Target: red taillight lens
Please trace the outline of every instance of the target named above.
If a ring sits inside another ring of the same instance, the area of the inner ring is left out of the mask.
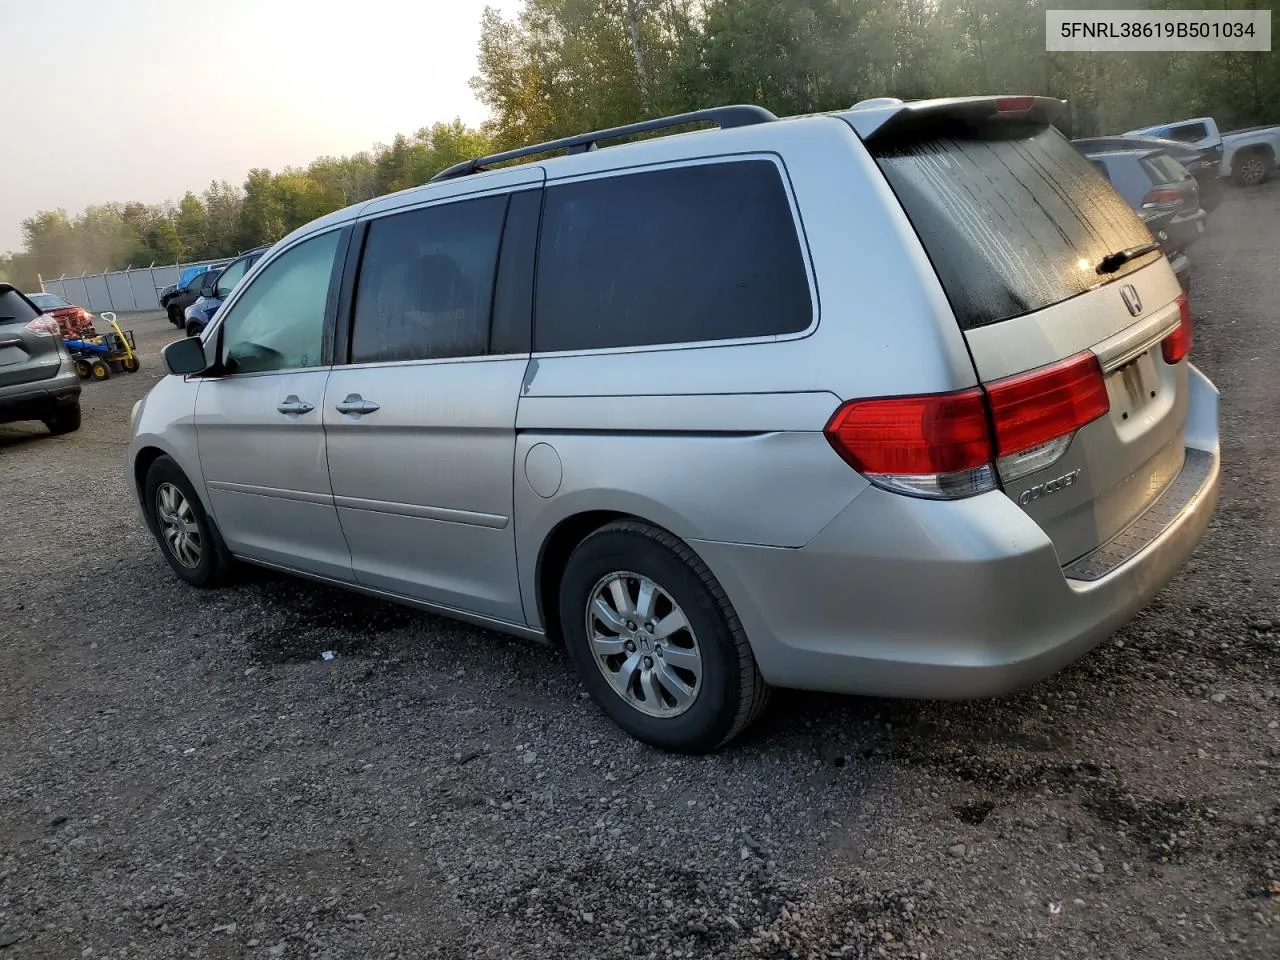
[[[1178,189],[1163,188],[1150,191],[1144,197],[1142,203],[1143,207],[1175,205],[1182,202],[1182,194]]]
[[[32,333],[43,336],[60,336],[60,329],[58,323],[52,316],[42,315],[25,324],[25,329]]]
[[[1190,351],[1193,339],[1193,325],[1188,296],[1182,293],[1177,300],[1180,312],[1180,322],[1178,327],[1162,341],[1162,352],[1165,362],[1169,364],[1176,364],[1186,357]]]
[[[1034,98],[1030,96],[1023,97],[1000,97],[996,99],[996,108],[998,113],[1023,112],[1030,110],[1034,103]]]
[[[915,397],[900,397],[852,401],[840,407],[829,421],[824,431],[833,448],[848,463],[862,473],[903,475],[946,474],[981,467],[993,458],[982,389],[974,388],[956,393]]]
[[[993,382],[985,386],[947,394],[848,401],[837,410],[823,431],[831,445],[846,462],[880,486],[921,496],[940,497],[968,496],[994,488],[993,461],[1001,460],[1001,474],[1020,475],[1043,464],[1033,461],[1046,451],[1034,451],[1070,435],[1110,411],[1109,398],[1100,365],[1094,353],[1086,351],[1055,364]],[[1031,450],[1033,454],[1014,463],[1002,459]],[[934,478],[929,484],[909,481],[911,477]],[[1062,453],[1048,450],[1051,459]]]
[[[997,454],[1002,457],[1021,452],[1069,434],[1109,412],[1109,399],[1104,378],[1097,358],[1092,352],[1086,351],[1054,364],[993,382],[986,387],[996,436]]]

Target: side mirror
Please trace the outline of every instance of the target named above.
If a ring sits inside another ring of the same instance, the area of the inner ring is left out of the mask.
[[[201,373],[208,367],[202,339],[198,337],[189,337],[172,342],[162,349],[162,357],[168,372],[173,375],[182,376]]]

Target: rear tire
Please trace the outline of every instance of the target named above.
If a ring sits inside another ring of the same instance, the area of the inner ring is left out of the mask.
[[[143,503],[148,524],[157,540],[166,559],[179,578],[194,586],[204,588],[219,586],[231,579],[235,564],[212,520],[206,513],[190,482],[175,461],[166,454],[155,459],[148,470],[143,487]]]
[[[81,405],[77,401],[74,405],[57,409],[51,417],[47,418],[44,422],[52,435],[61,435],[76,431],[80,428],[82,421]]]
[[[97,359],[90,363],[91,376],[94,381],[104,381],[109,379],[111,375],[111,369],[107,362]]]
[[[181,329],[184,325],[184,318],[181,309],[174,305],[170,305],[167,312],[169,321],[176,327]]]
[[[701,753],[717,749],[738,735],[762,713],[769,696],[741,624],[724,591],[702,560],[682,541],[665,531],[637,521],[621,521],[605,525],[582,541],[569,558],[559,588],[559,614],[566,647],[579,676],[598,705],[624,730],[639,740],[673,752]]]
[[[1252,151],[1236,157],[1233,163],[1233,176],[1237,183],[1243,186],[1258,186],[1266,182],[1269,178],[1274,158],[1262,151]]]

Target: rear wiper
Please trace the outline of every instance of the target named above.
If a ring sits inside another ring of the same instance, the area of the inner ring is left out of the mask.
[[[1137,258],[1160,249],[1160,244],[1154,241],[1106,255],[1098,264],[1096,270],[1100,274],[1108,274],[1113,273],[1126,263]]]

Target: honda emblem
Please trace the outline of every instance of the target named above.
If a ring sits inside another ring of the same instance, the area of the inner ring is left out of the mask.
[[[1135,317],[1139,316],[1142,311],[1142,303],[1139,295],[1135,287],[1130,284],[1126,284],[1121,289],[1122,298],[1130,314]]]

